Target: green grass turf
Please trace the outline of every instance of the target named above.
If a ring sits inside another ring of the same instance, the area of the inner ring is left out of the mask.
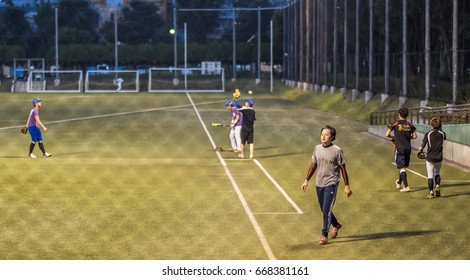
[[[24,125],[31,106],[31,99],[37,95],[4,93],[0,113],[0,213],[0,259],[8,260],[37,259],[144,259],[167,260],[198,259],[209,260],[268,259],[267,255],[249,219],[186,94],[41,94],[43,105],[40,117],[50,130],[44,134],[46,147],[53,158],[26,159],[30,138],[20,134],[18,126]],[[397,172],[393,164],[393,152],[388,143],[367,134],[367,124],[344,115],[270,94],[256,92],[253,96],[257,118],[255,126],[255,157],[304,213],[298,214],[261,170],[250,160],[238,160],[235,153],[221,152],[228,168],[276,258],[289,260],[320,259],[470,259],[467,241],[470,231],[466,226],[470,188],[469,174],[445,164],[442,169],[443,198],[431,200],[426,198],[426,180],[409,172],[412,193],[400,193],[393,187]],[[327,124],[336,127],[338,134],[336,144],[343,148],[354,195],[348,199],[339,194],[334,211],[343,226],[338,237],[326,246],[318,246],[322,222],[312,180],[307,193],[300,192],[300,187],[309,166],[313,146],[319,143],[320,128]],[[209,133],[217,145],[228,148],[228,128],[210,126],[210,122],[228,122],[230,115],[223,105],[232,93],[195,93],[191,96]],[[410,169],[425,174],[424,163],[413,157]]]

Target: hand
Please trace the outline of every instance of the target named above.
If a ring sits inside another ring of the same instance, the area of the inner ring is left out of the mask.
[[[49,131],[48,130],[47,127],[44,127],[43,130],[45,132]]]
[[[345,195],[348,199],[353,193],[351,189],[350,189],[349,185],[345,185],[344,190]]]
[[[308,180],[305,180],[303,184],[301,185],[301,189],[303,192],[307,192],[306,191],[308,184]]]

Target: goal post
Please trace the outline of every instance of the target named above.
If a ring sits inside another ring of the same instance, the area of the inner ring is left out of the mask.
[[[27,92],[81,92],[83,87],[83,72],[79,70],[49,70],[51,71],[43,70],[30,70],[28,77],[27,84]]]
[[[150,68],[148,76],[148,91],[151,92],[225,92],[224,73],[224,68],[220,67],[213,71],[208,71],[204,68],[176,68],[172,67],[166,68]]]
[[[138,70],[89,70],[86,72],[85,83],[85,92],[139,92],[140,84],[140,75]]]

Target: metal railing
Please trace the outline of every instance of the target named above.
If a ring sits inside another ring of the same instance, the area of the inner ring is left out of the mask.
[[[470,124],[469,115],[470,117],[470,104],[466,104],[464,105],[451,105],[443,107],[438,107],[434,108],[426,107],[409,108],[409,114],[408,119],[412,121],[412,123],[417,124],[424,124],[429,125],[430,119],[434,117],[439,117],[443,125],[460,124]],[[392,111],[374,112],[370,113],[370,125],[387,125],[397,120],[398,119],[397,110]]]

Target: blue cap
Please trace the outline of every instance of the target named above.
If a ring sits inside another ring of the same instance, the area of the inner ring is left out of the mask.
[[[233,107],[235,105],[231,102],[233,101],[228,100],[230,101],[226,101],[225,104],[226,107],[229,106]]]
[[[37,97],[32,100],[32,104],[35,105],[37,103],[41,102],[43,101],[39,98]]]
[[[251,108],[254,104],[253,100],[249,99],[245,99],[245,103],[246,101],[248,103]]]

